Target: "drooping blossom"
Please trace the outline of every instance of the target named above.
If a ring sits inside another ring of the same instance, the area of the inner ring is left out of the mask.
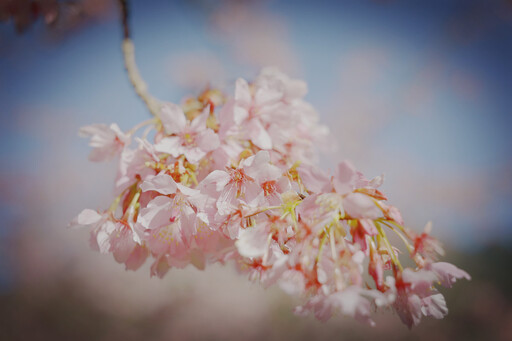
[[[141,243],[140,236],[135,230],[134,224],[129,222],[129,218],[119,219],[114,218],[111,212],[106,212],[102,214],[90,209],[85,209],[71,222],[70,226],[74,228],[84,227],[88,226],[92,228],[90,239],[90,244],[92,248],[102,253],[112,253],[116,261],[126,265],[126,269],[135,270],[139,268],[145,261],[148,255],[148,251]],[[128,213],[127,217],[131,216]]]
[[[309,313],[313,313],[320,321],[327,321],[335,312],[339,312],[345,315],[350,316],[361,322],[372,325],[376,324],[371,319],[371,302],[360,294],[364,290],[357,286],[351,286],[342,291],[336,292],[329,295],[319,295],[312,298],[303,306],[296,307],[295,313],[302,315]]]
[[[403,271],[397,282],[397,298],[393,305],[401,319],[409,328],[416,325],[420,322],[422,316],[430,316],[439,319],[443,318],[448,312],[443,295],[433,288],[433,282],[437,279],[436,275],[432,272],[425,270],[414,271],[408,268]]]

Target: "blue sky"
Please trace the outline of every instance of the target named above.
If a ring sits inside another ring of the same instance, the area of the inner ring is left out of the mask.
[[[512,139],[509,132],[512,123],[510,91],[512,87],[512,31],[511,8],[500,1],[437,1],[433,2],[387,1],[303,1],[263,1],[249,10],[255,16],[282,25],[286,31],[275,39],[292,51],[298,66],[291,73],[308,81],[310,91],[307,98],[319,110],[321,119],[340,137],[340,153],[322,159],[325,167],[332,167],[340,158],[350,157],[369,176],[385,173],[387,177],[385,189],[396,202],[404,205],[404,214],[415,224],[422,224],[428,217],[449,227],[439,232],[440,236],[461,247],[470,247],[510,234],[512,194],[510,180]],[[80,126],[97,122],[117,122],[125,130],[147,117],[146,109],[132,91],[122,66],[120,25],[113,14],[110,19],[98,21],[60,41],[48,42],[41,22],[22,35],[16,35],[11,24],[0,24],[0,86],[1,118],[0,153],[3,178],[23,173],[39,181],[44,162],[56,157],[73,162],[87,158],[87,143],[67,131],[77,131]],[[261,66],[236,58],[229,40],[212,31],[211,11],[186,1],[138,1],[133,4],[132,27],[138,64],[153,94],[159,98],[177,102],[192,90],[180,88],[167,70],[173,55],[206,51],[222,63],[225,84],[239,76],[251,78]],[[4,196],[1,216],[20,219],[25,215],[22,200],[14,204]],[[344,139],[353,130],[362,127],[351,109],[369,108],[362,118],[370,121],[359,134],[362,140]],[[457,202],[443,201],[441,189],[454,183]],[[421,97],[427,92],[427,97],[410,107],[408,91],[418,85]],[[61,136],[68,148],[55,154],[55,144],[48,143],[48,136]],[[54,119],[46,126],[47,116],[65,116],[62,126]],[[371,69],[370,80],[361,85],[359,81],[366,69]],[[349,126],[344,124],[345,115],[350,115],[356,122]],[[364,146],[363,152],[348,146],[343,143]],[[350,63],[363,69],[354,71]],[[31,122],[36,122],[41,128],[34,128]],[[3,231],[11,229],[9,222]]]

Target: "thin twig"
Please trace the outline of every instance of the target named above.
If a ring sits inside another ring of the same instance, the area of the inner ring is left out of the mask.
[[[140,75],[135,60],[134,45],[131,39],[129,25],[129,9],[127,0],[119,0],[121,10],[123,31],[123,38],[122,49],[124,57],[125,66],[131,83],[136,93],[143,101],[152,115],[158,118],[160,111],[161,102],[148,93],[147,86],[146,84]]]

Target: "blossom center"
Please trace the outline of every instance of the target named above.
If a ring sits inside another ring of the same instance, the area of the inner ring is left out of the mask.
[[[267,196],[272,194],[276,192],[277,188],[275,179],[274,180],[268,181],[264,182],[261,186],[264,192],[264,195]]]
[[[183,142],[183,145],[190,145],[194,144],[195,140],[195,134],[190,132],[185,132],[187,133],[183,133],[181,137]]]

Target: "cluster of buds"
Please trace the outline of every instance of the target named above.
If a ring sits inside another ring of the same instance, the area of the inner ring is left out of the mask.
[[[328,130],[317,123],[317,113],[303,98],[308,89],[303,81],[291,79],[275,69],[264,69],[252,84],[240,78],[236,82],[234,96],[230,97],[217,90],[208,89],[196,98],[187,99],[181,106],[170,103],[163,104],[158,118],[144,122],[125,133],[116,125],[94,125],[81,128],[81,135],[91,137],[91,161],[101,161],[120,156],[115,189],[116,198],[106,211],[86,209],[77,216],[71,225],[91,227],[91,247],[104,253],[112,253],[117,262],[124,263],[127,269],[136,270],[149,259],[151,275],[162,277],[173,267],[181,268],[191,264],[200,269],[214,262],[234,262],[239,271],[267,286],[277,284],[287,293],[301,298],[301,305],[294,309],[297,314],[312,314],[325,321],[337,312],[371,324],[371,312],[377,308],[392,307],[409,327],[418,323],[422,316],[443,317],[447,314],[445,298],[436,290],[435,285],[451,286],[458,278],[469,278],[468,274],[449,263],[437,262],[437,258],[443,251],[438,241],[429,235],[429,226],[421,236],[405,227],[398,209],[388,204],[386,196],[378,189],[383,180],[381,176],[368,180],[348,162],[341,162],[331,176],[315,165],[315,146],[325,141]],[[407,252],[401,253],[388,238],[391,233],[398,236]],[[400,260],[407,255],[416,266],[406,268]]]

